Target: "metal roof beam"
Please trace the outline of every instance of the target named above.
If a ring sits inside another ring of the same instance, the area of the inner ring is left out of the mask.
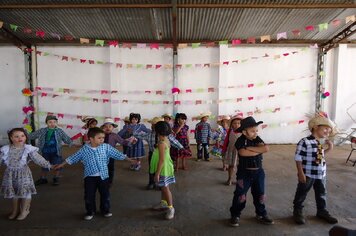
[[[335,8],[356,8],[356,3],[327,3],[295,4],[280,4],[276,3],[266,4],[259,3],[253,4],[248,3],[244,4],[209,4],[203,3],[199,4],[181,4],[177,3],[177,8],[269,8],[292,9],[321,9],[326,8],[330,9]],[[0,9],[47,9],[82,8],[172,8],[172,4],[3,4],[5,5],[0,5]]]
[[[353,35],[356,31],[356,22],[354,22],[342,31],[326,42],[321,44],[320,45],[320,46],[323,50],[324,53],[335,47],[342,41]]]
[[[3,37],[16,46],[19,47],[23,46],[23,45],[29,48],[31,45],[30,43],[21,39],[15,35],[10,31],[7,29],[3,27],[0,29],[0,33]]]

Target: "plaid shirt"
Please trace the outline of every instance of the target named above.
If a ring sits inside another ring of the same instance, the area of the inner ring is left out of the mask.
[[[134,134],[135,139],[136,138],[145,140],[148,144],[149,150],[151,152],[153,152],[155,148],[154,145],[155,145],[155,141],[156,133],[152,131],[148,132],[150,133],[144,133]],[[168,136],[168,140],[169,140],[171,145],[176,148],[179,149],[183,149],[183,147],[179,141],[171,134]]]
[[[320,151],[322,155],[322,159],[320,163],[321,164],[316,163],[316,159],[318,154],[318,148],[319,142],[311,135],[300,140],[298,144],[297,145],[295,156],[295,161],[297,161],[302,162],[303,170],[304,174],[309,177],[315,179],[321,179],[325,178],[326,174],[326,165],[324,153],[324,148],[323,150],[322,146]]]
[[[85,144],[79,151],[72,155],[68,157],[65,161],[71,165],[76,163],[80,161],[84,164],[84,178],[95,174],[100,173],[101,180],[103,180],[109,177],[108,172],[108,167],[109,159],[112,158],[118,160],[122,160],[126,159],[126,155],[123,154],[116,149],[109,145],[104,143],[94,149],[89,146],[89,144]]]
[[[67,144],[70,145],[72,145],[72,141],[70,137],[61,129],[56,127],[54,133],[56,141],[57,155],[60,156],[61,156],[61,147],[62,141]],[[46,135],[48,130],[47,126],[46,128],[42,128],[29,134],[29,139],[32,140],[39,139],[38,143],[39,151],[41,154],[46,141]]]
[[[198,122],[195,129],[195,138],[197,143],[209,143],[209,142],[211,135],[211,128],[209,123],[205,122]]]

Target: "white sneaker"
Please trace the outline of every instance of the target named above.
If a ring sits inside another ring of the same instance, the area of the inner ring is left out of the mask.
[[[85,215],[84,220],[88,220],[88,221],[93,219],[93,215]]]
[[[112,213],[108,212],[109,213],[104,214],[104,218],[105,217],[107,218],[112,217]]]
[[[153,207],[154,210],[164,210],[168,208],[168,206],[166,202],[161,201],[160,203],[154,206]]]
[[[175,210],[173,207],[172,208],[168,208],[166,212],[165,218],[169,220],[173,219],[174,218]]]

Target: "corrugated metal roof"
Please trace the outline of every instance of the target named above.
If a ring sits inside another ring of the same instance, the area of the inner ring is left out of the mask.
[[[177,19],[177,37],[179,41],[190,41],[217,40],[254,37],[269,35],[276,39],[277,33],[288,31],[288,39],[321,40],[327,40],[345,27],[344,21],[346,16],[356,14],[356,8],[344,9],[286,9],[264,8],[178,8]],[[0,9],[0,21],[47,32],[44,42],[56,40],[48,33],[57,33],[61,35],[71,35],[75,38],[110,39],[117,39],[121,41],[148,41],[159,40],[170,41],[172,37],[172,8],[91,8],[85,9],[67,8],[65,9]],[[294,4],[311,4],[356,3],[356,1],[344,0],[278,0],[274,1],[260,0],[224,0],[220,1],[214,0],[178,0],[178,4]],[[92,3],[103,4],[169,4],[170,0],[159,1],[155,0],[77,0],[73,1],[65,0],[56,0],[52,1],[44,0],[29,0],[25,1],[9,0],[1,0],[0,5],[13,4],[88,4]],[[304,26],[330,22],[335,19],[343,20],[339,28],[330,26],[328,30],[308,32],[304,30]],[[26,34],[19,30],[13,34],[22,39],[29,41],[39,40],[34,34]],[[298,28],[302,31],[300,36],[293,36],[290,31]]]

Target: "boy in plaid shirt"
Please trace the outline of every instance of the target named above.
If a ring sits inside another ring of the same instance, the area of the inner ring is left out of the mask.
[[[104,217],[111,217],[110,206],[109,178],[108,167],[109,159],[112,158],[118,160],[123,160],[128,159],[127,156],[108,144],[104,143],[105,134],[102,129],[96,127],[94,128],[90,128],[88,132],[89,144],[85,144],[80,150],[66,159],[63,163],[56,166],[55,169],[61,168],[67,164],[71,165],[80,162],[82,162],[84,166],[84,195],[86,211],[85,220],[91,220],[96,212],[96,207],[95,198],[97,188],[100,194],[100,209]]]
[[[333,149],[333,145],[330,140],[326,140],[325,143],[328,147],[324,151],[324,148],[320,141],[327,138],[330,134],[334,132],[335,126],[327,117],[326,113],[318,113],[308,122],[308,127],[311,132],[311,135],[300,140],[296,149],[295,158],[298,175],[298,183],[295,197],[293,202],[294,206],[294,210],[293,215],[294,219],[297,224],[305,224],[305,219],[302,212],[303,207],[303,203],[306,198],[307,194],[312,187],[314,188],[317,210],[317,216],[329,223],[335,224],[339,221],[330,215],[326,208],[326,170],[325,153],[327,153]]]
[[[209,123],[207,122],[211,114],[209,113],[203,113],[199,116],[201,120],[200,122],[196,124],[195,133],[195,137],[197,145],[197,161],[201,160],[203,156],[203,151],[204,153],[204,157],[205,161],[209,161],[209,144],[211,136],[211,127]]]

